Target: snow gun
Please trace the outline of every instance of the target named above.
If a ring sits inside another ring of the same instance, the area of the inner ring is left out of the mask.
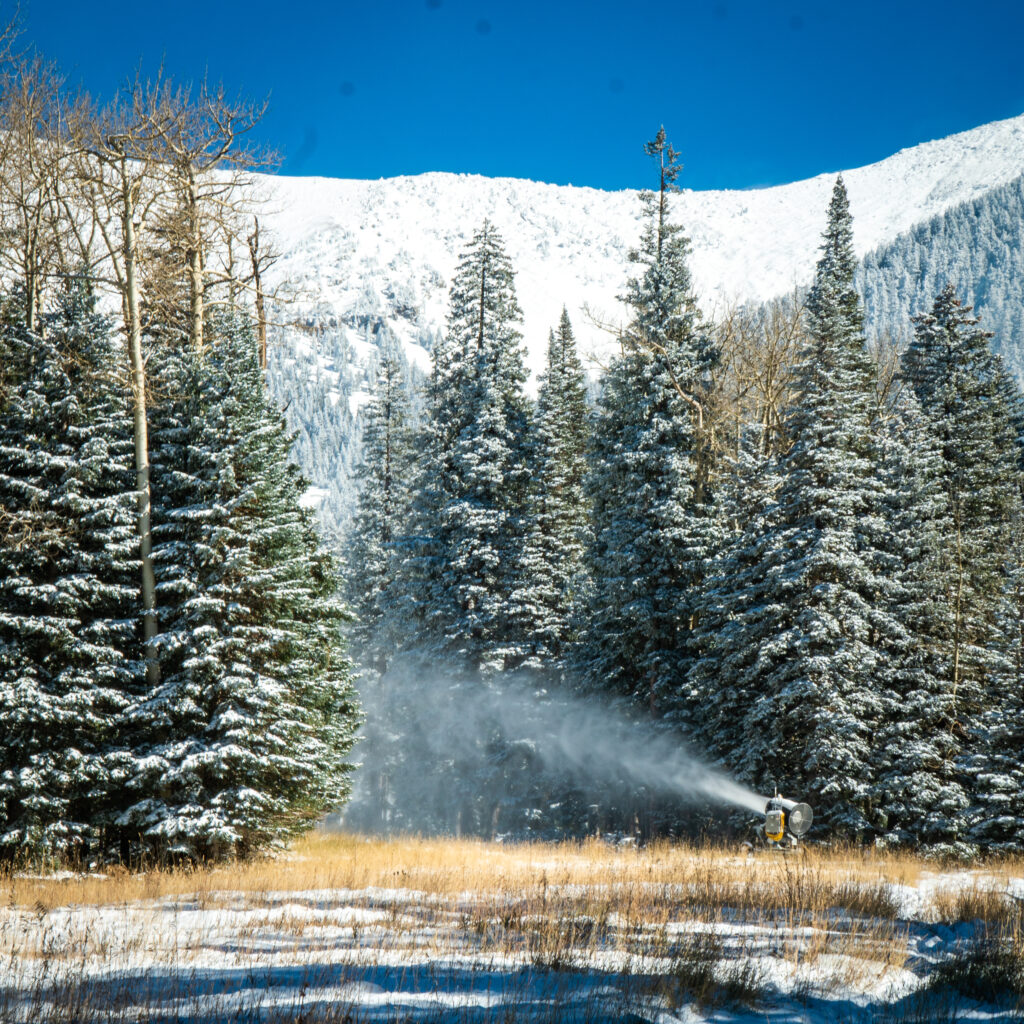
[[[813,822],[813,812],[808,804],[787,799],[777,794],[768,800],[763,812],[765,821],[755,829],[758,838],[769,848],[779,850],[797,847],[800,839],[807,833]]]

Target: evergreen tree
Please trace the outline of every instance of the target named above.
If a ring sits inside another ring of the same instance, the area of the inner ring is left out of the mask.
[[[878,434],[883,456],[879,468],[884,489],[883,508],[884,532],[877,550],[879,587],[875,603],[889,613],[880,618],[877,645],[885,656],[887,671],[879,678],[880,718],[873,737],[873,768],[876,778],[874,802],[887,843],[923,844],[937,852],[963,852],[968,796],[959,777],[958,759],[962,741],[957,734],[954,691],[950,675],[952,619],[943,593],[950,566],[943,540],[948,511],[947,497],[941,481],[942,462],[938,444],[910,389],[900,388],[894,408]]]
[[[724,612],[733,623],[721,639],[704,690],[732,686],[732,674],[742,665],[743,702],[747,704],[737,770],[763,792],[779,784],[811,801],[827,825],[843,834],[861,834],[871,828],[871,738],[881,710],[876,684],[886,667],[874,643],[880,631],[892,629],[876,600],[878,592],[876,539],[881,535],[880,507],[871,424],[872,369],[865,353],[861,314],[853,284],[852,231],[845,188],[840,178],[834,189],[815,278],[806,306],[811,341],[797,374],[797,397],[788,431],[794,443],[780,461],[778,499],[761,519],[764,529],[748,539],[749,554],[743,553],[746,586],[739,589],[739,605]]]
[[[1019,392],[988,345],[991,338],[949,285],[936,298],[930,313],[915,318],[915,336],[905,355],[905,371],[938,440],[941,456],[941,477],[948,508],[943,535],[948,570],[943,590],[950,618],[951,657],[948,679],[953,701],[951,726],[963,781],[972,793],[972,838],[989,848],[1018,849],[1024,838],[1024,772],[1020,764],[1020,730],[1016,723],[1022,703],[1017,636],[1020,632],[1018,588],[1021,521],[1021,401]]]
[[[1006,557],[1020,511],[1016,431],[1006,397],[1006,379],[998,358],[989,350],[989,335],[957,298],[951,286],[938,295],[930,313],[915,318],[915,336],[904,357],[904,371],[939,442],[942,461],[941,476],[948,507],[945,541],[950,569],[946,583],[946,600],[952,614],[952,687],[957,705],[955,716],[962,736],[985,703],[986,677],[1001,670],[998,615],[1005,586]]]
[[[980,718],[977,755],[969,762],[975,784],[973,836],[991,850],[1019,853],[1024,850],[1024,760],[1021,755],[1024,745],[1024,522],[1018,520],[1013,529],[1014,541],[1009,553],[1005,598],[999,619],[1003,629],[1003,643],[1008,663],[1004,671],[995,675],[986,709]]]
[[[95,848],[109,813],[112,786],[105,748],[125,707],[141,685],[137,537],[135,532],[132,426],[117,373],[120,357],[105,320],[96,314],[90,294],[76,281],[59,296],[56,310],[43,318],[40,334],[5,327],[11,385],[5,396],[0,431],[0,725],[5,740],[0,751],[0,846],[6,854],[78,857]]]
[[[511,639],[511,596],[521,560],[528,479],[527,455],[527,404],[522,392],[525,376],[513,271],[499,234],[486,220],[463,254],[451,288],[448,330],[434,353],[434,365],[427,392],[421,477],[414,512],[413,535],[404,542],[407,600],[420,622],[410,644],[429,659],[438,659],[470,676],[503,668],[517,656]]]
[[[409,402],[396,339],[391,335],[386,341],[371,399],[363,411],[362,458],[355,474],[360,487],[355,516],[349,532],[346,557],[346,596],[355,618],[349,631],[357,664],[378,674],[384,673],[397,639],[392,635],[396,622],[388,617],[388,601],[393,598],[396,570],[395,543],[406,523],[414,467]]]
[[[347,759],[358,720],[357,704],[339,630],[348,615],[336,596],[337,582],[329,556],[321,549],[309,513],[298,505],[305,484],[289,458],[290,439],[276,409],[267,401],[252,334],[229,323],[205,360],[191,352],[167,352],[156,374],[168,399],[156,417],[154,464],[161,484],[154,513],[154,549],[162,614],[160,641],[162,685],[130,710],[126,732],[131,744],[117,758],[129,800],[117,821],[124,834],[159,856],[204,858],[243,854],[284,840],[345,799],[350,769]]]
[[[408,529],[398,541],[400,570],[389,614],[406,636],[400,655],[381,684],[395,695],[389,706],[408,707],[398,691],[410,677],[441,672],[451,680],[451,701],[472,700],[481,684],[497,689],[500,673],[521,663],[524,652],[516,637],[515,587],[520,577],[528,498],[528,404],[522,392],[525,376],[513,271],[499,234],[486,220],[463,253],[451,287],[447,330],[435,345],[419,446],[422,453]],[[481,749],[467,749],[464,760],[428,741],[420,744],[434,760],[422,770],[450,780],[444,806],[419,809],[442,829],[483,832],[497,826],[493,781],[468,767],[477,764]],[[484,744],[496,752],[483,762],[497,771],[506,740],[497,724]],[[401,726],[413,744],[432,723],[406,720]]]
[[[769,639],[774,625],[763,606],[773,598],[761,573],[773,537],[779,476],[778,460],[765,455],[762,430],[747,430],[740,437],[737,454],[720,484],[721,518],[730,528],[713,559],[708,564],[700,595],[701,616],[693,637],[700,654],[688,677],[689,700],[696,711],[688,725],[700,748],[730,770],[744,765],[747,742],[745,717],[759,694],[759,650]]]
[[[567,653],[575,640],[575,617],[586,589],[585,554],[589,531],[589,518],[584,491],[588,422],[586,374],[576,351],[575,340],[567,310],[563,309],[557,333],[550,332],[546,368],[540,379],[535,420],[529,530],[520,569],[520,580],[512,601],[516,608],[518,633],[525,655],[524,667],[556,673],[564,665]]]
[[[695,596],[712,543],[700,395],[712,355],[693,294],[687,260],[689,245],[680,228],[668,221],[668,202],[680,167],[662,129],[645,150],[659,162],[660,190],[641,194],[646,223],[640,249],[630,255],[640,273],[629,282],[624,299],[632,314],[624,336],[624,350],[607,371],[599,403],[588,483],[594,534],[587,557],[594,591],[584,669],[592,684],[635,697],[656,711],[676,704],[693,655],[690,631],[696,613]]]
[[[391,606],[398,592],[398,539],[407,525],[414,464],[408,393],[396,338],[387,337],[371,398],[363,412],[362,460],[355,471],[360,488],[345,557],[345,592],[354,617],[348,631],[356,662],[360,669],[360,697],[367,711],[367,722],[360,741],[362,766],[346,821],[378,831],[392,826],[390,805],[394,776],[408,752],[404,745],[412,725],[407,688],[385,674],[402,636],[404,624]]]

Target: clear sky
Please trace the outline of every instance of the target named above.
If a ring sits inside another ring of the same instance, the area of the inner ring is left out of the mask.
[[[541,0],[336,0],[99,0],[21,0],[25,38],[95,94],[107,95],[141,63],[145,72],[155,71],[161,60],[175,78],[194,79],[204,74],[254,98],[271,97],[260,134],[284,154],[283,173],[368,178],[442,170],[615,188],[644,186],[651,176],[641,146],[663,122],[685,165],[681,185],[694,188],[749,187],[783,182],[879,160],[900,148],[1024,112],[1024,0],[958,2],[711,0],[634,0],[628,2]]]

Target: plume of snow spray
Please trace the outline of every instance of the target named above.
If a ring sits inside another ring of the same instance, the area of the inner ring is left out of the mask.
[[[558,696],[543,704],[533,717],[538,729],[541,755],[559,767],[559,762],[591,779],[610,782],[628,782],[691,802],[718,802],[761,813],[766,805],[766,799],[705,764],[684,746],[678,735],[658,727],[655,723],[628,716],[626,710],[569,697]],[[530,695],[519,688],[514,688],[504,696],[518,719],[526,717]]]
[[[431,827],[425,819],[428,808],[437,808],[454,798],[453,791],[472,792],[499,774],[509,751],[518,751],[529,765],[528,772],[580,788],[600,799],[607,791],[639,788],[690,803],[719,803],[763,814],[768,800],[701,761],[684,746],[678,735],[624,706],[611,704],[591,696],[580,698],[506,678],[495,684],[457,682],[437,675],[430,678],[392,674],[387,680],[364,686],[362,694],[368,721],[366,738],[357,754],[363,765],[355,790],[356,815],[385,777],[391,802],[396,803],[405,827]]]

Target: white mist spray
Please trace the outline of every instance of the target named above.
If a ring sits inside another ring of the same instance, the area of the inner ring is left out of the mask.
[[[544,706],[545,713],[533,719],[542,726],[549,715],[556,716],[561,725],[556,732],[541,733],[542,749],[550,756],[587,773],[589,778],[631,782],[692,803],[708,801],[730,805],[763,814],[766,799],[704,763],[686,748],[678,736],[659,728],[652,722],[628,717],[625,710],[559,695]],[[514,689],[505,695],[514,705],[522,705],[530,698],[525,691]]]
[[[441,676],[391,672],[386,680],[364,685],[362,694],[367,714],[367,729],[356,755],[363,765],[356,781],[353,806],[346,819],[363,828],[388,827],[388,821],[426,832],[451,825],[445,808],[491,785],[507,768],[509,752],[519,753],[527,766],[523,771],[585,791],[599,801],[607,792],[639,788],[693,804],[718,803],[762,814],[768,800],[709,766],[685,748],[677,735],[653,722],[594,697],[580,698],[504,677],[496,684],[458,682]],[[507,796],[497,793],[493,799],[499,804]]]

